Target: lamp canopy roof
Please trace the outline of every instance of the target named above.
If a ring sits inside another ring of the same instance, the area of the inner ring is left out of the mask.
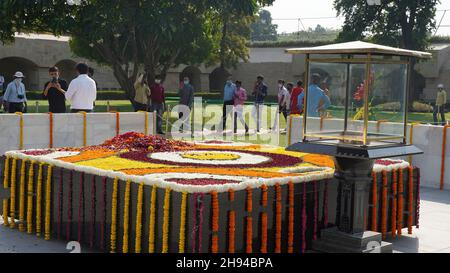
[[[292,54],[370,54],[390,55],[423,58],[431,58],[433,54],[426,52],[416,51],[397,48],[359,41],[353,41],[355,42],[350,42],[333,44],[321,46],[304,48],[299,48],[287,49],[286,52]]]

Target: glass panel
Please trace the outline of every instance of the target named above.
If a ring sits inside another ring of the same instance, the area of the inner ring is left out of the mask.
[[[366,64],[350,64],[349,88],[348,105],[347,122],[347,126],[346,130],[347,134],[352,135],[358,136],[359,140],[362,141],[364,133],[364,111],[365,101],[366,79],[365,81],[366,73]]]
[[[308,91],[308,105],[306,129],[306,134],[316,137],[309,137],[309,139],[318,137],[331,138],[341,137],[345,127],[345,115],[346,93],[348,82],[348,71],[349,67],[347,64],[335,63],[313,63],[310,63],[310,75]]]
[[[381,140],[391,137],[400,137],[400,139],[388,141],[401,142],[405,133],[404,129],[406,96],[407,80],[407,65],[401,64],[373,64],[371,70],[371,80],[372,87],[370,92],[369,109],[369,130],[368,139]]]

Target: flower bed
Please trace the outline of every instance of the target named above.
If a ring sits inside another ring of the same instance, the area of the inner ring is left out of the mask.
[[[127,133],[97,146],[78,148],[7,152],[5,160],[3,176],[4,188],[11,192],[10,198],[4,200],[4,218],[11,227],[18,225],[20,230],[43,235],[47,239],[53,238],[79,241],[93,247],[113,252],[299,252],[304,252],[318,235],[321,229],[334,222],[335,215],[327,211],[336,201],[337,186],[334,179],[333,161],[329,157],[290,152],[277,147],[239,143],[212,141],[191,143],[164,139],[156,136],[146,136],[136,133]],[[394,226],[397,234],[405,227],[411,228],[418,220],[418,172],[403,161],[381,160],[375,167],[372,195],[373,206],[367,222],[372,229],[386,232]],[[392,212],[394,201],[385,203],[389,196],[384,194],[384,184],[395,183],[396,191],[403,193],[404,198],[398,198],[403,209]]]

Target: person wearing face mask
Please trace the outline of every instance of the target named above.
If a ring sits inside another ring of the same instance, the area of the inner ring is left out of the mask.
[[[225,130],[226,128],[227,119],[229,115],[232,115],[232,111],[234,106],[234,98],[236,91],[236,85],[233,83],[231,75],[230,77],[228,77],[228,78],[224,88],[223,108],[222,125],[221,131]]]
[[[14,76],[14,80],[10,83],[8,85],[4,95],[4,100],[8,105],[8,113],[24,112],[24,105],[27,101],[26,94],[25,85],[22,83],[24,76],[22,72],[16,72]]]
[[[156,121],[157,119],[157,133],[163,135],[164,135],[164,133],[162,129],[162,122],[165,106],[165,90],[163,84],[162,86],[162,81],[161,76],[157,75],[155,78],[155,82],[150,86],[150,90],[151,92],[149,101],[151,101],[150,111],[152,112],[156,112],[157,116]]]
[[[264,101],[268,94],[268,87],[265,83],[264,80],[264,76],[260,75],[257,78],[257,82],[255,83],[254,90],[252,94],[253,95],[255,99],[254,106],[252,113],[252,115],[256,122],[257,130],[256,128],[257,133],[260,133],[261,127],[261,120],[264,103]]]
[[[190,84],[190,80],[188,77],[184,77],[184,78],[179,90],[179,98],[180,96],[179,104],[182,105],[186,106],[189,108],[189,112],[191,110],[194,99],[194,87]],[[189,120],[189,115],[185,117],[183,113],[181,111],[179,114],[179,119],[182,120],[185,127],[189,127],[188,118]]]
[[[284,117],[287,122],[287,118],[290,106],[290,96],[291,96],[289,92],[285,86],[285,81],[283,80],[279,80],[278,83],[278,106],[279,114],[283,114]],[[278,117],[277,117],[273,128],[278,128],[278,121],[279,123]]]
[[[64,79],[60,78],[59,70],[56,66],[49,69],[49,75],[53,79],[45,84],[45,85],[43,94],[44,98],[48,100],[49,104],[49,112],[54,113],[66,113],[65,94],[68,88],[68,84]]]

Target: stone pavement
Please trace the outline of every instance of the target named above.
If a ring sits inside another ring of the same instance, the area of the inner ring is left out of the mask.
[[[392,240],[387,240],[393,243],[395,252],[400,253],[450,253],[450,191],[442,191],[426,188],[421,188],[421,200],[420,229],[414,229],[414,235],[404,235],[399,238]],[[0,253],[68,253],[72,251],[66,249],[66,242],[60,241],[45,241],[41,238],[4,227],[0,219]],[[82,252],[92,253],[94,251],[82,248]]]

